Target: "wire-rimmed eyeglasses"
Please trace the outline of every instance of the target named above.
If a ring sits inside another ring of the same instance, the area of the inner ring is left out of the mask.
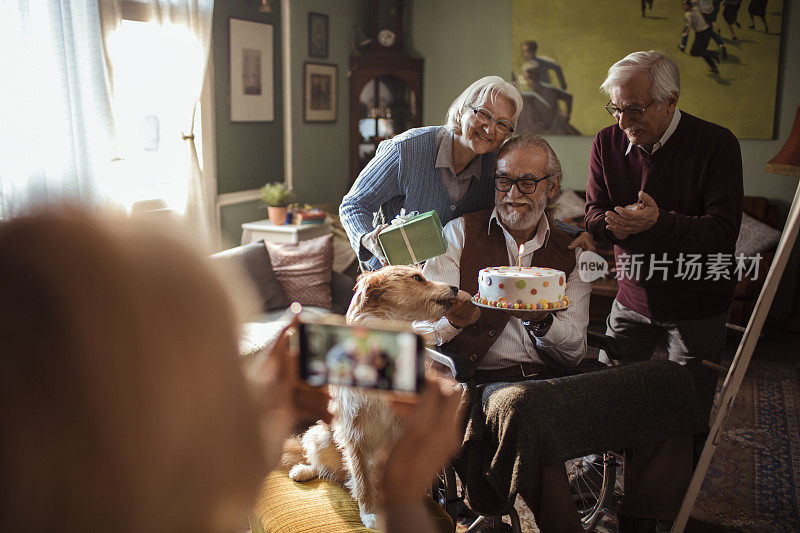
[[[618,119],[622,113],[626,113],[631,118],[638,119],[642,117],[646,109],[647,109],[656,102],[654,99],[651,103],[642,108],[619,108],[613,105],[610,101],[604,106],[607,111],[613,118]]]
[[[484,124],[494,123],[499,132],[505,135],[515,132],[515,127],[510,121],[502,119],[497,120],[491,112],[485,108],[481,107],[477,108],[470,105],[466,106],[473,111],[478,121]]]

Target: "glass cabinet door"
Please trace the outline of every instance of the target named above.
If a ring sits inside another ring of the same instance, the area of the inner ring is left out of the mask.
[[[394,76],[384,75],[373,78],[365,84],[359,95],[358,126],[360,140],[358,146],[359,170],[364,168],[374,155],[380,141],[394,136],[405,131],[419,123],[417,104],[417,96],[414,90],[404,81]]]

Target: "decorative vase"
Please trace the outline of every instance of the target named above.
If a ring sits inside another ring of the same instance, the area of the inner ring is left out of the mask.
[[[286,223],[287,215],[287,207],[278,207],[268,206],[268,215],[270,223],[274,225],[283,225]]]

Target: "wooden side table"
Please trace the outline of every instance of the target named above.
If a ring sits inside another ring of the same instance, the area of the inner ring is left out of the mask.
[[[301,241],[323,236],[331,233],[331,228],[328,222],[317,224],[295,225],[291,224],[285,225],[273,225],[267,220],[261,220],[242,224],[242,231],[241,244],[247,244],[262,240],[273,243],[283,243],[296,244]]]

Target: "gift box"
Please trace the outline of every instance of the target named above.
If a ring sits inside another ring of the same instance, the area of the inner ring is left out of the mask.
[[[410,264],[423,261],[444,254],[447,248],[446,242],[442,234],[442,226],[438,214],[434,211],[408,216],[401,211],[401,215],[396,216],[391,225],[377,236],[385,257],[391,265]]]

